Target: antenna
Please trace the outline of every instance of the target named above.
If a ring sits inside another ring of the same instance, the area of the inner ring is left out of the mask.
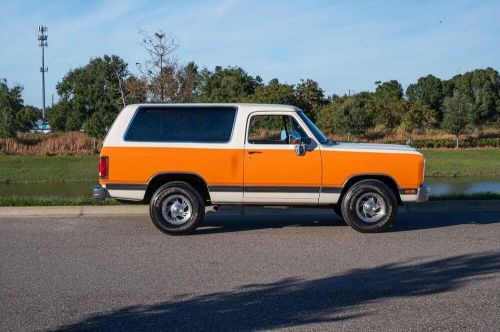
[[[48,37],[47,33],[48,29],[46,26],[40,25],[38,27],[38,32],[39,32],[38,36],[39,46],[41,47],[42,51],[42,63],[40,69],[41,74],[42,72],[42,120],[46,119],[45,118],[45,74],[48,70],[48,67],[45,67],[45,61],[44,59],[45,55],[44,53],[45,47],[49,46],[47,41]]]

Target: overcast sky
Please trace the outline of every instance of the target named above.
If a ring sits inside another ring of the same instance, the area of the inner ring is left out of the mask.
[[[229,66],[241,66],[252,75],[260,75],[266,82],[275,77],[283,82],[296,83],[303,77],[317,80],[327,94],[343,94],[352,91],[374,90],[374,81],[396,79],[405,86],[422,76],[431,73],[444,79],[472,69],[490,67],[500,70],[500,1],[255,1],[158,1],[136,0],[102,1],[15,1],[3,0],[0,13],[0,78],[6,78],[10,85],[17,83],[23,85],[25,103],[41,107],[40,49],[37,45],[37,25],[42,24],[49,26],[48,48],[46,52],[47,74],[47,100],[49,104],[56,85],[69,69],[85,65],[90,58],[110,54],[117,54],[127,61],[132,72],[136,71],[135,63],[144,60],[144,52],[138,44],[138,28],[154,32],[159,29],[178,36],[181,44],[177,54],[181,62],[195,61],[200,67]]]

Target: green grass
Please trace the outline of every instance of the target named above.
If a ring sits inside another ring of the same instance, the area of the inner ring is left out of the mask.
[[[119,205],[122,204],[113,199],[106,199],[105,201],[99,202],[94,201],[92,198],[41,198],[19,197],[0,197],[0,207],[28,206],[72,206],[95,205]]]
[[[32,182],[44,183],[97,181],[98,177],[98,156],[55,156],[47,157],[25,156],[0,156],[0,183],[34,183]]]
[[[500,149],[469,149],[467,150],[420,150],[426,156],[426,176],[442,176],[446,177],[467,176],[500,176]]]

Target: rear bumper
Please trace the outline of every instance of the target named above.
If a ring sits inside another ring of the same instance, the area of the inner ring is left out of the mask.
[[[109,195],[107,189],[99,185],[97,185],[93,187],[93,197],[95,201],[104,201]]]
[[[417,190],[417,193],[416,202],[424,202],[428,201],[430,194],[430,188],[429,186],[424,184]]]

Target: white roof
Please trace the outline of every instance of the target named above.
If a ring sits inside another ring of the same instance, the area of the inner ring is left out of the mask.
[[[144,106],[154,106],[177,107],[202,106],[210,106],[214,107],[219,106],[231,106],[252,111],[299,111],[300,109],[295,106],[291,105],[273,104],[266,104],[244,103],[146,103],[144,104],[139,104],[127,105],[135,107]]]

